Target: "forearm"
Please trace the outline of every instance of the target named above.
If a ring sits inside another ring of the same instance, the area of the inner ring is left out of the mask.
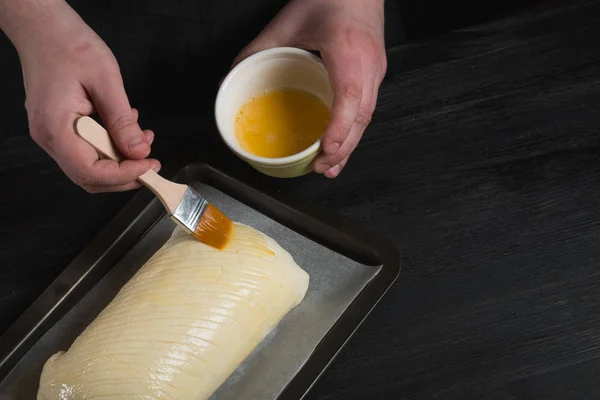
[[[47,23],[52,20],[57,14],[70,8],[64,0],[0,0],[0,28],[9,38],[18,50],[22,47],[25,46],[32,34],[42,32],[51,24]],[[49,34],[52,32],[45,32]]]

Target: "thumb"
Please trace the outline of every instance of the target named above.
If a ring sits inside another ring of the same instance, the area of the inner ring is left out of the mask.
[[[296,24],[286,20],[284,13],[285,9],[284,9],[259,33],[257,37],[242,49],[239,54],[235,57],[231,66],[231,69],[248,57],[263,50],[281,46],[284,44],[292,45],[290,43],[294,41],[295,32],[297,27]]]
[[[130,104],[126,95],[121,76],[118,72],[113,78],[90,85],[87,89],[98,112],[103,122],[110,134],[117,147],[126,158],[131,159],[145,159],[150,153],[150,144],[147,137],[141,129],[137,121],[137,115],[131,108]]]
[[[245,59],[254,54],[267,49],[277,47],[281,45],[280,41],[268,34],[270,32],[266,32],[259,35],[256,39],[251,42],[244,48],[240,52],[234,59],[230,69],[234,68],[238,64]]]
[[[241,50],[235,58],[230,66],[228,72],[220,80],[218,86],[220,87],[225,79],[227,74],[236,66],[245,59],[254,54],[263,50],[270,49],[268,48],[278,47],[279,43],[275,41],[270,39],[270,37],[265,38],[262,33],[254,40]]]
[[[259,34],[255,39],[242,50],[234,60],[231,68],[235,67],[237,64],[253,54],[263,50],[284,45],[288,46],[305,48],[310,46],[312,40],[307,40],[303,27],[310,19],[310,13],[319,7],[309,7],[298,0],[296,2],[289,2],[271,21]]]

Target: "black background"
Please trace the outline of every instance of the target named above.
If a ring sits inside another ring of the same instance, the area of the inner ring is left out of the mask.
[[[546,9],[534,8],[500,21],[468,27],[448,34],[440,23],[459,24],[441,12],[420,17],[434,26],[418,33],[404,4],[388,2],[388,75],[382,86],[375,118],[342,177],[331,181],[314,174],[293,180],[275,180],[254,172],[226,149],[216,134],[211,110],[218,83],[237,51],[257,33],[284,2],[280,1],[72,1],[73,5],[112,48],[120,63],[132,105],[140,109],[142,125],[157,132],[152,154],[163,162],[167,176],[187,162],[203,160],[237,172],[249,183],[268,192],[282,192],[319,202],[388,236],[402,251],[405,263],[400,278],[316,386],[309,398],[320,399],[599,399],[600,337],[600,236],[598,134],[600,123],[600,1],[571,1]],[[71,183],[28,136],[19,62],[7,39],[0,37],[1,90],[0,159],[0,333],[12,322],[129,199],[133,193],[89,195]],[[400,13],[407,29],[400,29]]]

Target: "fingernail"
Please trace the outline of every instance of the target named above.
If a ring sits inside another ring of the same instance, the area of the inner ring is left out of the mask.
[[[142,146],[146,144],[143,138],[142,137],[138,137],[130,141],[128,147],[130,151],[134,151]]]
[[[327,170],[326,175],[327,173],[328,177],[332,177],[333,178],[337,176],[341,170],[340,164],[335,166]]]
[[[151,132],[147,131],[149,132],[144,132],[145,137],[145,141],[150,145],[153,143],[154,139],[154,135]]]
[[[153,165],[152,168],[153,171],[157,173],[160,171],[160,166],[156,165]]]
[[[338,142],[334,142],[329,146],[328,151],[325,151],[330,155],[335,154],[338,150],[340,147],[340,143]]]
[[[331,168],[331,166],[327,164],[318,164],[317,167],[317,172],[319,173],[323,173],[327,171]]]

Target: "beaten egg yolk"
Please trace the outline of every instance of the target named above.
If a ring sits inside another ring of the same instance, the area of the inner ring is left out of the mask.
[[[256,96],[243,105],[238,112],[235,121],[235,134],[238,141],[244,150],[256,156],[271,158],[287,157],[301,152],[309,147],[321,137],[329,123],[330,111],[326,104],[318,97],[304,90],[286,88],[267,91]]]

